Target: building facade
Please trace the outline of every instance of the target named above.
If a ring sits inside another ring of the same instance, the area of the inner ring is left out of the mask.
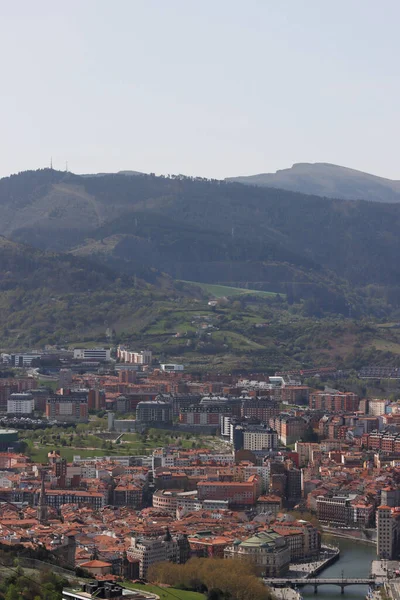
[[[138,403],[136,410],[136,418],[139,423],[149,423],[153,422],[164,423],[172,423],[172,405],[167,402],[159,400],[153,401],[143,401]]]
[[[14,415],[31,415],[34,411],[34,398],[32,394],[28,393],[14,393],[9,396],[7,403],[7,413]]]
[[[110,348],[74,348],[73,355],[74,359],[87,360],[103,362],[109,362],[111,357],[111,352]]]
[[[63,422],[84,423],[88,421],[88,394],[72,394],[60,395],[56,394],[48,397],[46,403],[46,416],[48,420]]]
[[[253,429],[249,428],[243,431],[243,448],[246,450],[265,450],[276,449],[278,446],[278,435],[276,431],[270,428],[264,429]]]
[[[245,560],[250,562],[255,566],[257,571],[260,576],[269,577],[282,577],[287,573],[290,562],[290,549],[284,537],[271,530],[269,531],[262,531],[243,541],[236,541],[231,545],[226,547],[224,553],[224,557]]]
[[[140,578],[146,578],[149,567],[154,564],[161,562],[169,561],[181,564],[185,563],[190,557],[190,546],[187,537],[183,535],[171,536],[168,530],[164,537],[135,537],[131,538],[131,545],[127,552],[129,558],[137,559],[139,563]]]

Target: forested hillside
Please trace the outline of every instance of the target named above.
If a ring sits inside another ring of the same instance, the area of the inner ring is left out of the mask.
[[[120,277],[119,273],[105,266],[68,254],[45,252],[10,241],[0,235],[0,339],[3,345],[13,348],[27,345],[39,345],[85,339],[106,339],[114,334],[116,327],[120,332],[125,326],[130,331],[138,319],[146,323],[145,312],[152,316],[151,305],[160,302],[174,302],[180,299],[202,297],[201,291],[180,283],[178,291],[171,278],[154,270],[146,272],[151,282],[132,276]]]
[[[287,294],[291,301],[313,300],[318,315],[321,311],[345,314],[381,314],[397,308],[400,302],[400,264],[397,258],[400,252],[400,205],[326,199],[270,188],[265,189],[238,184],[180,177],[156,177],[152,175],[126,175],[78,176],[46,169],[41,171],[27,172],[0,180],[1,233],[12,239],[45,249],[68,252],[91,259],[121,273],[146,278],[156,269],[167,273],[176,279],[244,286]]]

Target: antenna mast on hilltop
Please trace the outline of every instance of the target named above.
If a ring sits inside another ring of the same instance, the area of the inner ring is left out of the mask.
[[[66,161],[66,165],[65,172],[69,173],[68,172],[68,161]]]
[[[52,158],[51,156],[50,165],[50,169],[53,170],[53,165]]]

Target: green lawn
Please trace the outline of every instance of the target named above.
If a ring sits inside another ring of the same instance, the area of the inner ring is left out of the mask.
[[[123,584],[126,587],[132,589],[136,589],[141,591],[145,591],[156,594],[161,598],[165,600],[205,600],[205,595],[195,592],[173,588],[165,588],[150,584],[146,585],[133,583],[132,582],[124,581]]]
[[[231,344],[233,349],[264,349],[264,346],[254,341],[239,333],[231,331],[227,331],[223,330],[216,333],[213,336],[215,340],[222,341],[226,338],[227,343]]]
[[[71,447],[60,447],[54,446],[54,448],[60,451],[61,456],[69,462],[72,461],[74,456],[78,454],[81,458],[85,458],[97,456],[103,456],[123,454],[128,454],[128,452],[118,451],[117,452],[103,449],[97,449],[93,450],[85,449],[79,449]],[[46,447],[34,448],[31,457],[34,462],[47,463],[47,455],[53,449],[49,446]]]
[[[400,344],[397,343],[393,341],[377,338],[375,339],[374,339],[370,342],[370,346],[374,346],[377,350],[385,352],[390,352],[394,354],[400,354]]]
[[[39,387],[45,387],[50,388],[54,391],[56,391],[57,390],[59,386],[59,382],[58,379],[56,380],[40,379],[39,377],[38,383]]]
[[[258,294],[266,296],[276,296],[277,294],[273,292],[243,288],[212,284],[190,281],[184,281],[182,282],[194,285],[199,287],[211,295],[217,298],[248,294]],[[281,296],[285,296],[282,293]]]

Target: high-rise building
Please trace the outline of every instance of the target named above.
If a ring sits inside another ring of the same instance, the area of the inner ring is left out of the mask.
[[[389,507],[389,506],[382,505],[378,507],[376,520],[377,526],[377,554],[380,559],[392,560],[397,557],[400,545],[400,507],[396,508]]]
[[[276,431],[270,428],[264,428],[250,427],[245,429],[243,433],[243,448],[246,450],[250,450],[254,451],[259,450],[267,450],[274,449],[278,447],[278,436]]]
[[[7,413],[15,415],[31,415],[34,411],[34,399],[32,394],[28,393],[14,393],[9,396],[7,403]]]

